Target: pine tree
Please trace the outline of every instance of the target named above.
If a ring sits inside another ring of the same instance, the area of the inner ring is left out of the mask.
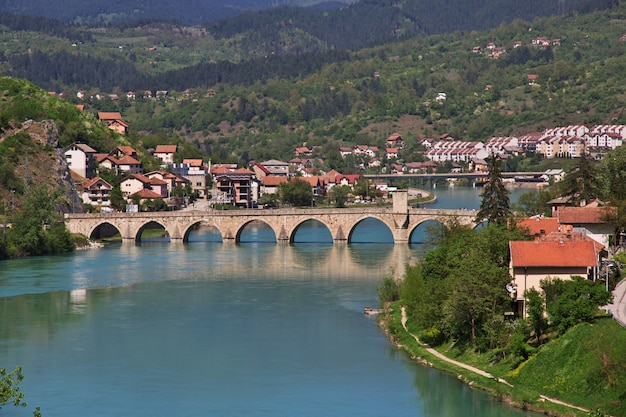
[[[582,203],[587,203],[601,196],[602,185],[596,164],[587,154],[582,154],[577,165],[572,171],[568,172],[560,184],[561,195],[570,198],[571,203],[578,205]]]
[[[509,196],[509,191],[506,189],[502,180],[501,166],[501,160],[497,156],[493,155],[488,159],[488,175],[487,182],[481,195],[482,199],[480,209],[475,220],[479,223],[486,220],[491,224],[497,224],[502,225],[506,223],[511,214]]]

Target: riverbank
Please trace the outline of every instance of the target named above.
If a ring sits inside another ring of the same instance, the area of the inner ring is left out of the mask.
[[[498,400],[520,409],[541,413],[545,415],[556,417],[589,416],[590,410],[541,394],[536,393],[523,384],[516,385],[498,376],[445,355],[445,349],[435,349],[421,342],[417,336],[411,332],[407,323],[408,321],[404,307],[395,304],[392,308],[385,308],[385,314],[380,316],[379,323],[392,343],[409,354],[412,359],[426,366],[433,367],[443,372],[454,374],[459,379],[471,387],[485,391]]]

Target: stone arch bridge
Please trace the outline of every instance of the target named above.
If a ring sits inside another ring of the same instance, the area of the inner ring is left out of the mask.
[[[95,237],[100,227],[114,227],[120,232],[123,242],[134,242],[139,240],[143,230],[156,224],[164,228],[172,242],[186,242],[191,231],[198,225],[214,226],[220,233],[223,243],[238,243],[242,230],[251,222],[260,221],[268,225],[274,232],[278,243],[292,243],[298,228],[305,222],[311,220],[318,221],[328,229],[335,243],[348,243],[355,228],[360,222],[368,218],[377,219],[386,225],[392,233],[394,243],[408,244],[413,232],[423,221],[434,220],[447,225],[451,221],[475,227],[476,210],[454,210],[413,208],[405,207],[401,210],[395,207],[386,207],[325,209],[259,209],[220,211],[214,210],[191,210],[167,212],[114,213],[106,214],[65,214],[65,222],[70,232],[83,234],[88,237]]]

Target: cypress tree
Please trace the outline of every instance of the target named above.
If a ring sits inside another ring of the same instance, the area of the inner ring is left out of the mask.
[[[505,225],[511,214],[509,196],[509,192],[505,187],[502,179],[501,164],[500,158],[493,154],[488,160],[488,173],[487,182],[481,195],[482,199],[480,209],[475,220],[479,223],[486,220],[491,224]]]

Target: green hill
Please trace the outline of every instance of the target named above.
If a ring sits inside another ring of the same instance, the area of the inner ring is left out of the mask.
[[[196,145],[215,161],[246,161],[251,159],[290,158],[294,147],[306,144],[321,146],[325,154],[347,144],[382,145],[389,134],[398,131],[408,142],[411,150],[416,150],[419,137],[451,134],[458,139],[484,140],[493,135],[522,134],[551,127],[576,123],[625,123],[624,58],[626,44],[623,40],[626,5],[622,2],[607,10],[526,21],[518,20],[486,32],[470,31],[419,37],[351,51],[331,50],[296,23],[278,25],[282,44],[261,46],[250,34],[262,32],[252,30],[246,35],[234,26],[229,38],[224,31],[159,24],[134,27],[87,29],[93,40],[72,44],[68,39],[30,30],[0,32],[4,73],[27,79],[49,90],[63,92],[75,103],[77,90],[86,90],[89,97],[99,94],[105,98],[83,101],[89,111],[120,111],[135,131],[174,135]],[[141,99],[143,90],[168,90],[168,100]],[[126,91],[135,91],[138,100],[126,100]],[[446,93],[446,102],[435,102],[436,95]],[[548,39],[548,47],[534,44],[540,38]],[[113,92],[120,98],[116,102],[107,98]],[[528,74],[538,76],[530,86]],[[282,8],[266,15],[286,13]],[[406,158],[419,158],[413,151]]]

